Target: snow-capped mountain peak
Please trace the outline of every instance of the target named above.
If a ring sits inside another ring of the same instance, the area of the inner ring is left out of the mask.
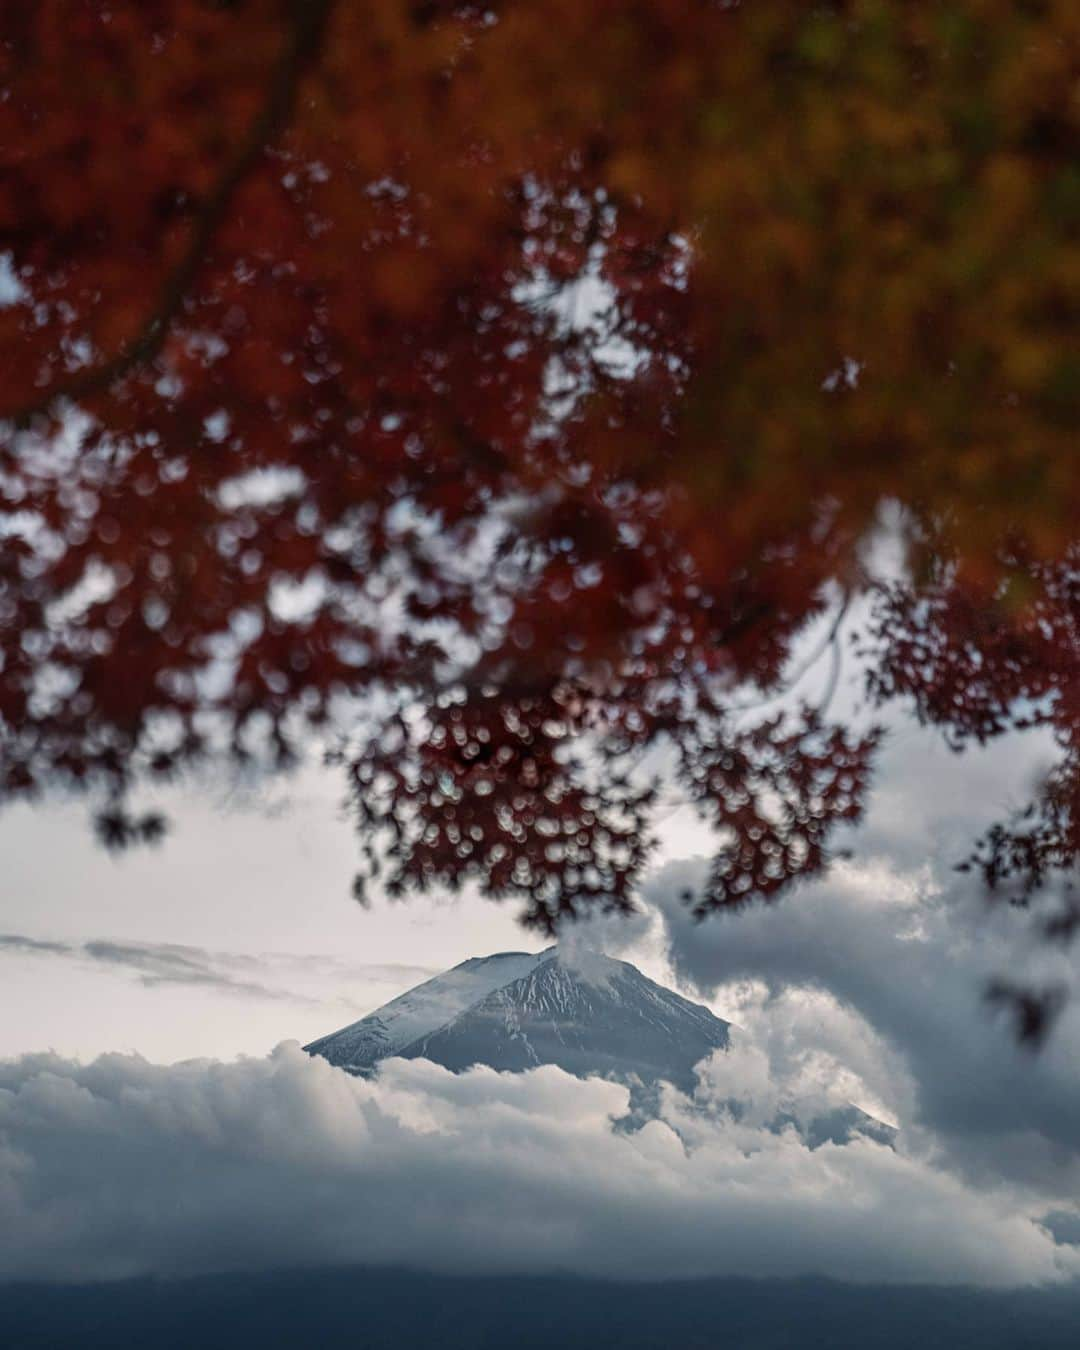
[[[530,973],[538,964],[554,956],[554,947],[540,953],[504,952],[481,958],[471,958],[402,994],[361,1019],[308,1045],[305,1049],[355,1073],[369,1070],[381,1059],[407,1053],[410,1046],[443,1027],[496,990]]]
[[[354,1073],[369,1073],[380,1060],[393,1056],[430,1059],[456,1071],[481,1063],[502,1070],[521,1070],[541,1064],[555,1064],[579,1076],[597,1074],[646,1083],[664,1080],[692,1088],[694,1064],[728,1043],[728,1025],[705,1008],[651,981],[632,965],[595,953],[561,952],[554,947],[537,954],[507,953],[468,961],[410,991],[352,1025],[310,1044],[307,1049]]]

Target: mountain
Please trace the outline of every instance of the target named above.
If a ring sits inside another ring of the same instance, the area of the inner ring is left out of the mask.
[[[359,1021],[310,1044],[306,1049],[353,1073],[368,1074],[380,1060],[392,1056],[429,1059],[457,1072],[479,1063],[501,1070],[517,1071],[552,1063],[579,1077],[597,1075],[650,1084],[664,1080],[690,1091],[694,1085],[693,1065],[729,1043],[729,1025],[706,1009],[655,983],[629,963],[596,954],[566,960],[554,946],[538,954],[504,953],[467,961],[405,993]]]
[[[457,1073],[478,1064],[513,1072],[552,1063],[578,1077],[603,1076],[631,1085],[631,1126],[656,1114],[661,1081],[692,1094],[696,1085],[695,1066],[717,1050],[730,1047],[730,1025],[707,1009],[650,980],[631,964],[594,953],[563,953],[553,947],[536,954],[511,952],[470,959],[414,988],[358,1021],[305,1046],[306,1050],[355,1075],[371,1075],[381,1060],[392,1057],[429,1059]],[[830,1141],[841,1145],[859,1134],[889,1145],[896,1131],[853,1105],[843,1105],[807,1121],[781,1109],[769,1129],[796,1128],[812,1149]],[[740,1107],[734,1102],[728,1105],[737,1117]]]

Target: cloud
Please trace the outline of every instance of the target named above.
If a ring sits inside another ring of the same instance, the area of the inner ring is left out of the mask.
[[[36,939],[16,934],[0,934],[0,952],[19,954],[48,955],[71,955],[73,950],[71,945],[64,942]]]
[[[643,889],[671,969],[682,985],[714,1000],[721,1014],[756,1031],[769,1042],[774,1069],[825,1057],[862,1104],[926,1132],[968,1179],[988,1182],[1001,1175],[1050,1195],[1076,1193],[1080,1185],[1080,1005],[1074,996],[1042,1052],[1035,1056],[1017,1047],[1012,1027],[986,999],[987,987],[1002,977],[1038,988],[1080,984],[1076,949],[1047,946],[1025,913],[988,905],[976,879],[955,873],[954,865],[986,823],[1008,810],[1012,792],[1021,800],[1041,746],[1033,745],[1026,760],[1015,742],[964,759],[944,753],[919,732],[895,743],[882,767],[883,783],[865,826],[851,836],[852,859],[779,903],[695,923],[680,896],[703,880],[705,860],[684,858],[658,870]]]
[[[63,958],[131,973],[148,989],[170,986],[198,987],[250,998],[285,1001],[324,1008],[330,1000],[318,993],[303,992],[295,986],[301,981],[331,980],[339,984],[351,980],[406,986],[434,975],[432,968],[405,964],[349,965],[329,956],[256,955],[208,950],[197,946],[98,939],[75,941],[42,939],[20,934],[0,934],[0,955]]]
[[[478,1068],[457,1076],[426,1061],[388,1061],[377,1080],[357,1080],[285,1042],[269,1058],[156,1066],[138,1057],[110,1055],[86,1065],[35,1055],[0,1066],[0,1277],[91,1280],[147,1274],[173,1275],[347,1263],[394,1264],[459,1273],[558,1272],[641,1279],[722,1275],[787,1276],[814,1272],[856,1281],[963,1283],[998,1286],[1046,1283],[1080,1273],[1080,1251],[1059,1245],[1011,1187],[972,1188],[931,1161],[862,1139],[810,1149],[793,1129],[776,1133],[762,1124],[781,1099],[752,1048],[743,1064],[721,1057],[704,1070],[697,1103],[672,1091],[664,1096],[661,1118],[630,1134],[612,1128],[629,1104],[625,1087],[599,1080],[580,1081],[549,1065],[515,1076]],[[733,1090],[743,1097],[737,1113],[724,1105]]]

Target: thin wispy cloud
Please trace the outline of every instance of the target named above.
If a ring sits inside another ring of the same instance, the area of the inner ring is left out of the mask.
[[[242,997],[286,1001],[313,1007],[342,1002],[352,1007],[363,1007],[339,996],[340,985],[350,982],[410,985],[435,973],[428,967],[392,963],[350,964],[326,955],[247,954],[212,950],[181,944],[136,942],[102,938],[79,941],[45,939],[18,933],[0,934],[0,955],[67,960],[127,973],[148,989],[182,986],[202,988]],[[296,987],[299,977],[328,980],[334,992],[330,996],[310,994]]]

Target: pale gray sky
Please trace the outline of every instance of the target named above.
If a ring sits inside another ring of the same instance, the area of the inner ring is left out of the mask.
[[[155,1059],[265,1052],[283,1038],[311,1038],[362,1014],[437,969],[490,949],[543,946],[514,924],[510,911],[479,902],[382,904],[366,912],[348,898],[356,851],[354,831],[338,811],[342,780],[333,772],[315,768],[269,789],[268,800],[229,801],[220,789],[177,792],[165,801],[175,827],[163,846],[110,858],[94,841],[82,806],[15,807],[0,815],[0,933],[43,942],[179,945],[200,950],[189,954],[191,983],[162,978],[158,966],[144,971],[106,950],[72,955],[0,943],[0,970],[6,1015],[0,1020],[0,1056],[47,1048],[84,1057],[110,1050],[134,1050]],[[279,997],[197,980],[201,968],[277,992]],[[235,957],[259,963],[236,970]]]

